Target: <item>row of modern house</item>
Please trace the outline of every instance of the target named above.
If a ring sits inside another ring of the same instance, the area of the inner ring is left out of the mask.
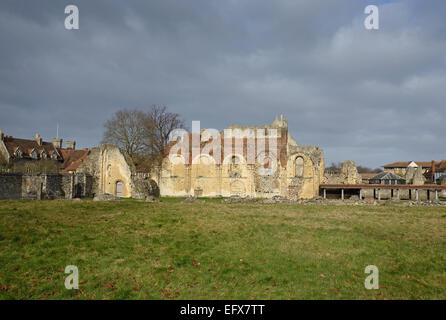
[[[438,161],[431,160],[433,161],[401,161],[383,165],[384,171],[379,173],[361,173],[362,183],[377,184],[404,184],[413,182],[414,178],[418,172],[418,181],[415,177],[416,184],[421,184],[427,182],[438,184],[446,184],[446,160]]]

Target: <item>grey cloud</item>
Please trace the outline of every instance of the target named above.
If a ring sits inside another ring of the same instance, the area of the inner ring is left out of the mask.
[[[284,113],[289,119],[290,131],[300,144],[317,144],[324,149],[328,162],[352,159],[362,164],[375,167],[394,160],[426,160],[446,158],[442,136],[445,116],[445,25],[441,14],[446,8],[444,1],[405,1],[380,4],[381,30],[372,32],[363,29],[364,7],[371,2],[354,0],[332,1],[257,0],[239,1],[196,0],[122,1],[70,1],[80,8],[80,31],[66,31],[63,26],[65,4],[59,1],[15,1],[0,2],[0,40],[3,45],[0,54],[0,128],[10,135],[30,137],[37,131],[48,139],[55,135],[56,123],[60,123],[63,137],[76,139],[81,147],[89,147],[100,143],[103,122],[120,108],[145,108],[155,103],[168,105],[170,109],[183,115],[187,121],[202,120],[202,126],[222,129],[233,123],[252,125],[271,122],[277,113]]]

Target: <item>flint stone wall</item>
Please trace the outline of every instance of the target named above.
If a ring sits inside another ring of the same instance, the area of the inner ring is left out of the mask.
[[[33,174],[11,173],[0,173],[0,199],[67,199],[88,197],[92,197],[92,177],[84,174]]]

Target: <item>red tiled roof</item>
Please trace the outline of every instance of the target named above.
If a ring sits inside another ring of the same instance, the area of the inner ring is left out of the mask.
[[[86,149],[79,150],[63,149],[59,149],[63,159],[62,167],[62,171],[63,173],[67,173],[71,171],[75,171],[82,163],[88,155],[90,150]]]
[[[57,154],[57,160],[62,160],[60,155],[54,147],[52,143],[47,142],[43,142],[40,146],[36,140],[32,140],[22,139],[6,136],[5,135],[3,141],[10,156],[13,158],[15,157],[15,153],[18,148],[21,150],[23,158],[31,158],[31,153],[34,149],[40,155],[44,150],[47,154],[49,158],[52,154],[55,153]]]

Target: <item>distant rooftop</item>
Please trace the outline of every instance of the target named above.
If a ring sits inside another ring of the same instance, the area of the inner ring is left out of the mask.
[[[389,172],[382,172],[380,173],[379,173],[372,178],[372,180],[399,180],[403,178],[393,173]]]

